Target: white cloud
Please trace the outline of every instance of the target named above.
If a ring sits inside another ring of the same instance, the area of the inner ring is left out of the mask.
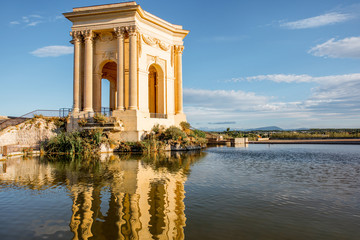
[[[57,17],[56,15],[54,19],[57,20],[61,19],[65,19],[66,18],[62,15],[57,15]]]
[[[277,74],[259,75],[247,77],[234,78],[230,80],[227,80],[227,82],[255,81],[271,81],[279,83],[307,83],[311,82],[320,83],[330,83],[339,82],[358,81],[360,78],[360,73],[355,73],[353,74],[335,75],[316,77],[304,74],[303,75],[287,74]]]
[[[73,52],[73,47],[69,46],[45,46],[47,47],[40,48],[30,53],[33,55],[39,57],[56,57],[64,55],[72,54]]]
[[[36,14],[32,14],[30,15],[24,16],[19,20],[14,21],[10,22],[10,25],[21,25],[34,27],[41,23],[50,22],[56,21],[64,18],[64,17],[59,15],[52,17],[46,17]]]
[[[27,26],[35,26],[39,24],[40,23],[42,23],[42,21],[35,21],[28,23]]]
[[[360,109],[360,96],[358,92],[360,89],[360,73],[335,75],[315,77],[308,75],[296,75],[274,74],[254,76],[246,78],[238,78],[247,81],[268,81],[292,83],[308,82],[312,82],[318,85],[311,90],[311,95],[307,98],[297,101],[283,101],[281,97],[265,96],[252,92],[246,92],[237,90],[216,90],[194,89],[184,89],[184,109],[191,123],[195,123],[199,127],[208,127],[213,128],[209,122],[214,122],[235,121],[238,128],[242,128],[257,127],[275,125],[286,128],[307,127],[359,127]]]
[[[307,52],[316,56],[322,57],[339,58],[360,58],[360,37],[352,37],[348,38],[345,38],[337,41],[333,38],[327,41],[312,48]]]
[[[337,23],[344,22],[354,17],[350,14],[331,12],[333,13],[329,13],[309,18],[299,20],[291,22],[284,22],[279,25],[283,27],[291,29],[301,29],[314,28],[323,26]]]

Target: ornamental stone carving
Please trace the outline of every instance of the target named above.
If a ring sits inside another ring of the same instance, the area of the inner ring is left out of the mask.
[[[170,45],[167,44],[156,38],[153,38],[144,34],[142,34],[142,38],[143,42],[150,46],[157,46],[161,49],[165,51],[168,51],[170,49]]]
[[[127,26],[129,27],[125,27],[127,32],[129,35],[130,36],[137,36],[138,32],[138,30],[137,26]]]
[[[70,36],[71,36],[73,41],[78,41],[78,42],[82,40],[82,36],[81,31],[72,31],[71,33],[70,31]]]
[[[108,32],[104,32],[104,33],[99,34],[99,38],[101,42],[105,42],[114,40],[114,37],[112,33]]]
[[[102,58],[106,60],[109,59],[116,59],[116,53],[112,51],[106,51],[102,52]]]
[[[146,35],[142,34],[142,38],[144,42],[148,45],[152,46],[156,45],[156,43],[153,38],[152,38],[148,36],[144,36]]]
[[[115,30],[114,31],[117,38],[124,38],[126,31],[126,27],[117,27],[113,29]]]
[[[175,45],[174,48],[175,53],[177,53],[182,54],[184,49],[184,46],[180,45]]]
[[[91,30],[84,30],[81,32],[85,40],[92,40],[94,36],[93,31]]]

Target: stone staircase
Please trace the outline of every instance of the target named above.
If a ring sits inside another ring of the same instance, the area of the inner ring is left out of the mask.
[[[101,129],[105,132],[107,131],[118,132],[122,131],[124,130],[122,124],[118,123],[120,122],[101,123],[96,123],[88,122],[81,128],[84,130]]]

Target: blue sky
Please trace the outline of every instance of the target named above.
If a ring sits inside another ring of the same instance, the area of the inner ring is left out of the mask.
[[[211,128],[249,128],[275,125],[284,128],[316,127],[353,128],[360,128],[360,1],[340,0],[267,1],[263,0],[241,1],[237,0],[221,1],[186,0],[178,1],[163,0],[149,1],[136,1],[145,10],[175,24],[179,24],[192,32],[184,39],[183,70],[184,107],[188,120],[194,127]],[[64,0],[60,1],[40,0],[15,0],[0,2],[0,21],[2,32],[0,40],[1,51],[0,66],[0,115],[20,115],[36,109],[57,109],[63,107],[72,107],[72,74],[73,56],[69,33],[72,23],[63,17],[62,13],[71,11],[75,7],[113,3],[117,1],[79,0]]]

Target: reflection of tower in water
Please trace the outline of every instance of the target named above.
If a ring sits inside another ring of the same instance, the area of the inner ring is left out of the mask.
[[[106,185],[72,183],[69,187],[73,197],[72,216],[70,226],[71,230],[74,234],[74,239],[88,239],[93,236],[100,239],[183,239],[185,223],[184,188],[186,177],[182,169],[175,171],[171,171],[167,168],[163,167],[159,167],[155,170],[152,165],[146,165],[142,161],[130,160],[128,161],[111,161],[107,163],[107,170],[111,173],[112,179],[107,181]],[[106,214],[101,212],[108,207]],[[110,196],[106,200],[106,194]],[[103,206],[106,201],[107,205]]]

